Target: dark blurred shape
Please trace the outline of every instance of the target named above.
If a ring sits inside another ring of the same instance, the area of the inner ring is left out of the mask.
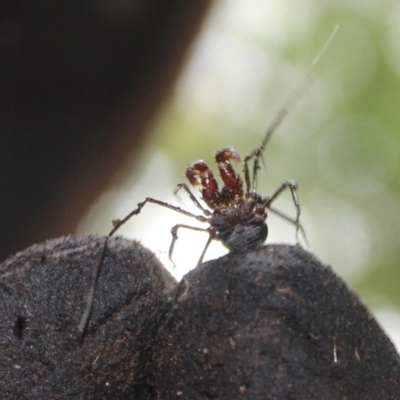
[[[93,201],[102,193],[134,149],[138,149],[167,96],[185,60],[190,45],[198,32],[211,0],[196,2],[153,0],[113,1],[109,0],[60,2],[24,0],[0,4],[0,165],[0,218],[3,228],[0,234],[0,259],[35,242],[72,232]]]
[[[355,294],[329,269],[309,253],[296,246],[273,245],[245,254],[232,254],[204,264],[189,273],[177,288],[176,298],[162,323],[153,353],[155,390],[159,399],[210,399],[231,400],[236,399],[357,400],[400,399],[400,359],[393,345]]]
[[[83,338],[77,327],[86,305],[86,300],[93,275],[105,238],[99,236],[72,237],[48,241],[34,246],[6,260],[0,267],[0,298],[1,310],[0,320],[0,399],[151,399],[151,389],[147,382],[148,373],[149,348],[156,335],[160,319],[165,312],[168,293],[176,284],[152,253],[137,243],[119,238],[110,238],[104,264],[100,276],[92,315],[86,334]]]

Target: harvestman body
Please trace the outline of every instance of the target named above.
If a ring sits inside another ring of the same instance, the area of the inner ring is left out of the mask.
[[[289,98],[285,106],[281,108],[259,146],[243,159],[243,168],[244,182],[240,175],[233,169],[232,162],[242,162],[239,154],[234,148],[228,147],[218,150],[215,156],[216,162],[224,186],[220,189],[211,169],[204,161],[200,160],[189,165],[186,170],[186,176],[191,185],[200,189],[202,199],[206,206],[204,207],[185,183],[179,183],[174,191],[184,190],[197,208],[201,210],[202,215],[196,215],[181,208],[156,199],[147,197],[142,202],[138,203],[138,207],[122,219],[113,220],[113,228],[106,237],[101,255],[90,290],[86,308],[78,327],[80,331],[84,333],[90,318],[97,283],[107,248],[108,238],[114,235],[120,227],[126,223],[132,216],[139,214],[144,206],[148,203],[156,204],[180,213],[203,223],[207,223],[209,227],[203,228],[180,224],[176,225],[171,229],[172,239],[169,251],[169,257],[171,261],[175,244],[178,238],[177,231],[182,228],[208,232],[209,237],[197,264],[201,263],[212,240],[219,240],[232,252],[245,252],[260,245],[266,240],[268,232],[266,221],[268,209],[296,226],[296,240],[300,231],[307,244],[305,232],[300,222],[300,215],[301,211],[297,193],[297,183],[290,181],[285,181],[270,197],[263,197],[257,193],[257,176],[264,149],[270,137],[312,80],[310,70],[303,79],[300,86]],[[272,204],[286,188],[290,190],[296,210],[296,217],[292,218],[273,208]],[[315,66],[331,42],[338,29],[337,26],[312,64],[311,69]],[[248,166],[253,160],[253,169],[251,174]]]

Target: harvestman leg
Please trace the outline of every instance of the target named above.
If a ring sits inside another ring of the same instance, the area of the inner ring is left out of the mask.
[[[204,208],[200,203],[195,196],[191,191],[187,185],[188,184],[183,183],[179,183],[174,191],[174,194],[178,194],[176,193],[181,189],[183,189],[188,195],[190,199],[206,216],[210,216],[211,214],[211,212],[207,209]]]
[[[175,243],[178,238],[177,234],[178,228],[185,228],[203,232],[207,231],[209,234],[209,238],[204,248],[197,264],[197,266],[201,264],[208,247],[215,236],[210,230],[210,228],[199,228],[191,226],[179,224],[175,226],[171,229],[171,233],[173,237],[170,248],[169,253],[169,257],[172,263],[175,265],[172,259],[172,255]],[[183,183],[179,183],[175,189],[174,194],[176,194],[182,188],[187,194],[192,202],[207,216],[211,216],[212,213],[207,209],[204,208],[189,188],[187,184]]]
[[[184,210],[179,207],[148,197],[138,204],[138,207],[122,219],[114,220],[113,223],[113,228],[108,234],[104,242],[99,263],[96,268],[94,278],[89,293],[85,310],[78,326],[79,331],[83,334],[85,331],[90,318],[98,280],[104,260],[106,252],[108,240],[115,234],[115,232],[131,218],[135,215],[139,214],[144,206],[148,203],[156,204],[165,207],[182,214],[196,219],[201,222],[207,222],[208,219],[204,216],[194,214]],[[177,241],[173,238],[173,242]],[[171,251],[170,253],[170,259],[171,257]]]
[[[196,231],[200,231],[209,233],[209,237],[205,246],[198,261],[197,266],[201,264],[208,247],[215,236],[209,228],[205,228],[195,227],[187,225],[181,224],[177,224],[179,225],[175,225],[171,230],[171,233],[173,237],[173,239],[170,246],[169,253],[169,257],[172,263],[175,265],[172,259],[172,255],[174,248],[176,242],[178,238],[177,232],[179,228],[183,228],[190,229]]]
[[[296,90],[294,90],[284,104],[279,110],[272,123],[268,128],[261,143],[248,155],[244,158],[243,165],[243,170],[245,178],[246,188],[247,193],[257,194],[257,175],[259,167],[259,163],[260,157],[264,165],[263,152],[267,143],[274,132],[284,119],[295,104],[300,100],[305,89],[312,83],[313,79],[312,72],[328,49],[340,26],[336,25],[331,34],[313,61],[309,70],[302,80]],[[299,221],[300,211],[300,207],[296,190],[297,186],[286,182],[277,190],[275,194],[268,199],[266,203],[266,207],[278,215],[296,225],[296,236],[298,239],[298,231],[301,231],[308,246],[304,230]],[[292,196],[297,212],[296,219],[293,219],[278,211],[271,208],[270,205],[275,198],[287,187],[291,190]],[[254,158],[252,181],[250,181],[250,174],[248,162]]]
[[[279,110],[275,118],[272,123],[269,127],[266,132],[263,140],[258,147],[255,148],[250,154],[246,156],[243,162],[243,169],[245,177],[246,187],[248,193],[250,190],[250,174],[248,166],[249,161],[254,158],[251,191],[256,194],[257,190],[257,175],[259,167],[259,159],[261,158],[264,165],[265,165],[264,161],[263,152],[268,141],[276,129],[289,112],[289,105],[294,102],[295,96],[289,99],[290,103]],[[295,93],[296,97],[299,93]]]
[[[297,184],[292,181],[286,181],[275,191],[276,192],[265,201],[265,206],[272,212],[296,226],[296,239],[299,243],[299,230],[303,236],[305,242],[308,248],[309,247],[305,231],[300,221],[301,210],[297,192]],[[258,147],[244,159],[243,168],[245,179],[247,192],[257,193],[257,175],[260,168],[259,163],[260,158],[264,161],[262,152],[265,146],[267,140],[275,128],[274,125],[267,133],[266,137],[259,147]],[[270,206],[271,204],[286,188],[290,189],[292,197],[296,210],[296,218],[294,219],[280,211]],[[248,166],[248,162],[254,158],[252,181],[250,186],[250,172]],[[275,122],[276,124],[280,122],[287,110],[286,109],[282,109]]]
[[[296,182],[290,181],[286,181],[277,189],[273,195],[268,198],[265,203],[266,207],[267,208],[274,213],[278,215],[284,219],[292,223],[296,226],[296,239],[299,243],[299,231],[300,231],[304,239],[307,246],[309,246],[308,243],[304,228],[303,227],[300,222],[300,217],[301,211],[300,204],[297,193],[297,189],[298,187]],[[271,207],[271,203],[279,197],[279,196],[285,189],[289,189],[291,193],[292,197],[296,210],[296,218],[294,219],[288,216],[280,211],[275,209],[276,208]]]
[[[122,219],[114,220],[113,223],[114,228],[112,229],[108,235],[110,237],[123,225],[132,217],[139,214],[144,206],[148,203],[153,203],[165,207],[182,214],[196,219],[202,222],[207,222],[207,218],[203,216],[194,214],[185,210],[162,201],[147,197],[142,202],[138,203],[138,207]]]

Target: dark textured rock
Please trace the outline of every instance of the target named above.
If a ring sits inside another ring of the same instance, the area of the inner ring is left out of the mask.
[[[188,274],[178,286],[153,255],[136,242],[110,237],[96,292],[92,315],[84,336],[78,329],[94,274],[106,238],[98,236],[83,236],[51,240],[22,252],[0,264],[0,399],[99,399],[170,400],[175,399],[328,400],[379,400],[400,399],[400,360],[392,344],[355,294],[329,269],[309,253],[296,246],[272,245],[244,254],[233,254],[205,263]]]
[[[232,254],[204,264],[188,274],[178,287],[171,309],[162,323],[153,353],[155,393],[158,399],[258,399],[329,400],[333,399],[364,400],[400,399],[400,361],[394,347],[359,299],[329,268],[324,266],[309,253],[296,246],[273,245],[245,254]]]
[[[86,334],[82,336],[77,327],[85,308],[88,293],[95,269],[99,261],[105,238],[98,236],[78,236],[46,241],[42,244],[33,246],[0,264],[0,399],[148,399],[153,398],[147,381],[148,357],[147,352],[165,309],[167,293],[172,289],[175,283],[151,252],[134,242],[118,238],[109,239],[105,260],[98,283],[92,314]]]

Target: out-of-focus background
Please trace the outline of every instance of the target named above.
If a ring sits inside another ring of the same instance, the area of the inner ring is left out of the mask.
[[[187,61],[162,112],[152,119],[141,148],[132,149],[132,155],[122,159],[121,166],[108,180],[113,183],[102,193],[98,195],[77,228],[77,232],[108,233],[111,219],[122,217],[136,207],[138,202],[148,196],[198,212],[182,192],[178,198],[172,194],[176,184],[183,181],[186,165],[202,158],[216,169],[213,157],[216,150],[231,144],[244,156],[260,142],[266,129],[292,92],[297,88],[314,59],[337,24],[340,28],[328,51],[312,73],[313,82],[274,134],[265,151],[266,170],[259,173],[259,193],[269,195],[286,179],[294,179],[299,185],[302,219],[311,249],[324,263],[328,264],[353,287],[372,310],[399,348],[400,344],[400,111],[400,5],[392,0],[373,2],[303,0],[299,1],[222,0],[212,3],[198,36],[183,60]],[[149,204],[119,232],[139,240],[154,251],[175,276],[179,277],[195,266],[207,239],[205,234],[181,230],[174,254],[175,270],[168,259],[171,227],[179,223],[198,226],[194,221],[164,208]],[[268,219],[270,232],[267,242],[295,242],[295,228],[271,214]],[[295,215],[290,195],[286,193],[275,205],[284,212]],[[114,131],[136,127],[129,119],[129,108],[125,103],[123,128],[119,123],[112,124]],[[212,258],[226,251],[215,242],[205,258]],[[142,83],[144,90],[155,85],[150,74]],[[107,16],[113,9],[112,3],[105,2]],[[141,100],[133,96],[128,105]]]

